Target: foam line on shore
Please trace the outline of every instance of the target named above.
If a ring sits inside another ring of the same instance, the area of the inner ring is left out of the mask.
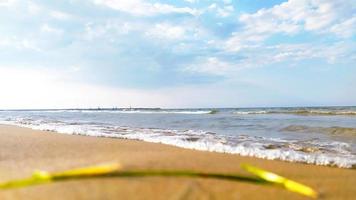
[[[320,165],[335,166],[343,168],[354,168],[356,165],[356,158],[350,149],[350,144],[341,142],[324,142],[306,141],[286,140],[275,138],[257,137],[244,135],[232,136],[228,136],[220,135],[203,131],[191,130],[177,130],[146,128],[141,128],[95,124],[70,124],[58,121],[54,122],[39,120],[31,120],[19,118],[18,119],[2,121],[1,124],[15,125],[29,128],[37,130],[50,131],[66,134],[116,138],[139,140],[148,142],[159,143],[185,148],[206,151],[235,154],[273,160],[281,160],[285,161],[306,163]]]

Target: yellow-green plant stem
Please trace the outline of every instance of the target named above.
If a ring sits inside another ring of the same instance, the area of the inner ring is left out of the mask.
[[[290,191],[294,192],[313,198],[317,198],[318,194],[315,190],[310,187],[294,181],[278,175],[274,173],[246,164],[241,165],[241,167],[247,171],[251,173],[268,182],[280,185]]]
[[[241,166],[242,168],[259,177],[258,179],[256,178],[233,174],[209,173],[193,171],[173,170],[122,170],[121,166],[117,164],[103,164],[105,165],[94,166],[76,169],[55,173],[49,173],[45,171],[35,171],[31,177],[24,179],[16,180],[0,183],[0,189],[10,189],[26,187],[42,184],[67,180],[103,177],[143,177],[152,176],[175,177],[190,177],[209,178],[222,179],[234,181],[241,181],[255,183],[272,183],[281,185],[288,190],[302,194],[313,198],[317,197],[317,193],[309,187],[264,170],[247,164]]]

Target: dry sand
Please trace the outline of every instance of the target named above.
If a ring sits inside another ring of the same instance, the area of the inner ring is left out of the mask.
[[[209,172],[239,173],[243,175],[250,176],[239,168],[240,163],[249,163],[309,185],[318,190],[321,194],[320,199],[356,199],[356,170],[275,161],[271,161],[234,155],[196,151],[169,146],[138,141],[67,135],[41,131],[36,131],[24,128],[0,125],[0,181],[29,176],[34,170],[39,169],[51,171],[57,171],[115,161],[119,162],[127,168],[134,169],[188,169]],[[248,182],[234,182],[226,180],[221,180],[197,178],[174,178],[152,177],[114,178],[96,178],[84,180],[73,180],[64,182],[41,185],[20,189],[0,191],[0,199],[65,199],[69,200],[74,199],[308,199],[300,195],[287,191],[275,186]]]

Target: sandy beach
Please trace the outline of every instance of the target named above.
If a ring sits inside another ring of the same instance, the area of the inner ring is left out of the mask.
[[[240,163],[247,163],[255,165],[306,184],[316,189],[321,194],[320,199],[353,199],[356,195],[356,170],[266,160],[227,154],[205,152],[183,149],[165,145],[129,140],[67,135],[10,126],[0,125],[0,180],[3,181],[30,176],[35,169],[47,170],[52,172],[109,162],[118,162],[128,169],[182,169],[197,170],[209,172],[237,173],[248,176],[252,176],[240,169]],[[290,192],[275,186],[241,181],[237,182],[222,180],[195,178],[154,177],[116,178],[96,178],[85,180],[77,180],[34,186],[28,188],[0,191],[0,199],[263,199],[308,199],[300,195]]]

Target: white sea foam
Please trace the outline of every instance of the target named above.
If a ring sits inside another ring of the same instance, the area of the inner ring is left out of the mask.
[[[16,118],[0,121],[0,123],[20,126],[39,130],[52,131],[65,134],[93,136],[98,137],[109,137],[116,138],[140,140],[149,142],[160,143],[191,149],[206,151],[236,154],[274,160],[281,160],[293,162],[298,162],[321,165],[335,166],[345,168],[354,168],[356,165],[356,156],[350,151],[350,144],[339,142],[328,142],[306,141],[287,140],[275,138],[256,137],[243,135],[235,136],[229,136],[219,135],[203,131],[155,129],[149,128],[138,128],[97,124],[66,123],[57,121],[34,120],[27,118]]]
[[[111,113],[119,113],[136,114],[134,113],[143,114],[209,114],[211,113],[210,109],[209,111],[153,111],[137,110],[133,110],[131,111],[111,111]]]
[[[236,111],[232,113],[237,114],[244,115],[251,114],[267,114],[270,112],[263,110],[259,111]]]
[[[261,114],[285,114],[304,115],[352,115],[356,115],[356,111],[354,110],[332,110],[304,109],[295,109],[291,110],[281,109],[280,110],[276,109],[271,109],[267,110],[254,110],[238,111],[234,111],[233,114],[243,115],[256,114],[254,115]]]
[[[121,114],[119,113],[128,114],[211,114],[212,112],[212,110],[164,110],[147,110],[143,109],[141,110],[137,109],[139,110],[44,110],[38,111],[34,110],[29,112],[34,112],[53,113],[102,113]]]

